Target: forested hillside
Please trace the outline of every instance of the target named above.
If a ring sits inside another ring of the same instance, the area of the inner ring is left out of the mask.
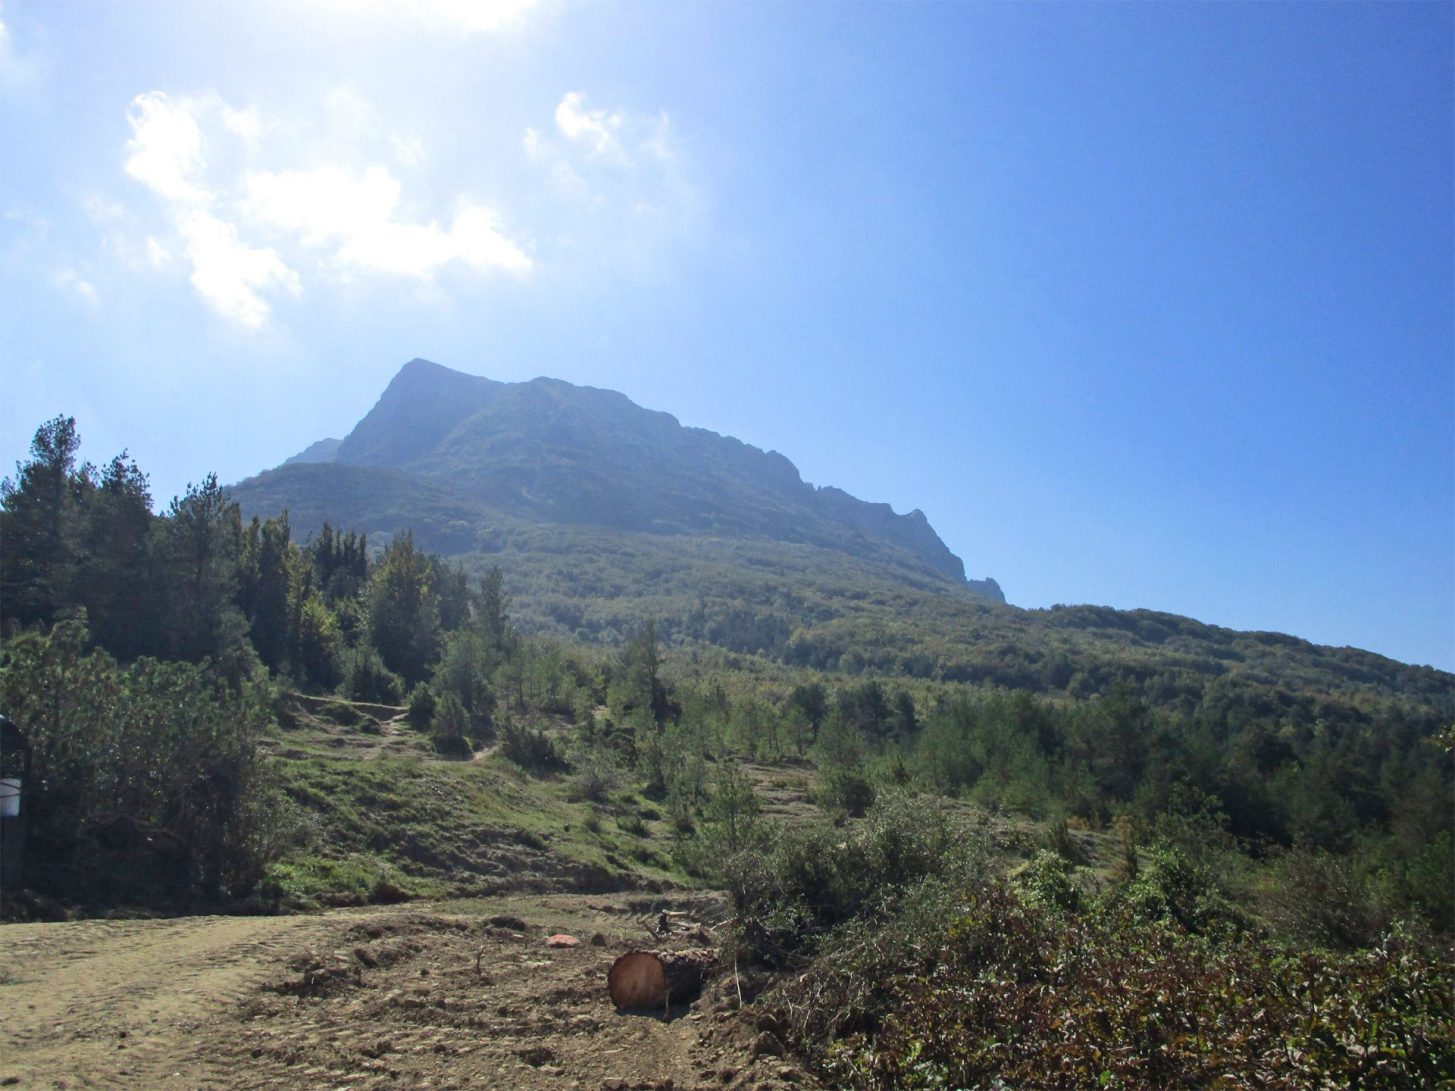
[[[1397,1087],[1438,1077],[1455,1055],[1440,988],[1454,926],[1450,675],[1271,634],[1234,633],[1168,615],[1079,607],[1025,612],[945,587],[942,578],[806,544],[714,541],[695,551],[644,548],[641,538],[511,525],[528,548],[449,561],[422,551],[407,531],[382,542],[327,524],[299,541],[288,514],[250,520],[211,476],[154,515],[146,475],[123,454],[100,470],[81,462],[75,421],[59,417],[37,431],[30,458],[0,490],[0,708],[32,734],[36,769],[27,789],[33,885],[77,905],[315,904],[322,897],[385,900],[474,890],[481,870],[515,858],[480,840],[483,824],[554,862],[546,871],[603,885],[669,881],[716,884],[733,899],[735,957],[763,973],[762,1015],[836,1086],[973,1086],[1008,1072],[1027,1086],[1250,1082],[1289,1087],[1325,1082]],[[774,821],[764,818],[764,767],[810,787],[815,815]],[[392,756],[360,763],[346,749],[360,743]],[[1151,993],[1112,994],[1131,979],[1157,982]]]

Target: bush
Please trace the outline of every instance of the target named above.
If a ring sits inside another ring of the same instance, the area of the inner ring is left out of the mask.
[[[777,828],[770,833],[768,850],[740,852],[725,864],[727,887],[737,915],[737,940],[745,956],[782,966],[812,952],[825,933],[857,917],[888,918],[905,893],[929,879],[957,880],[968,885],[979,879],[986,858],[982,839],[950,820],[942,807],[928,799],[895,792],[878,802],[861,825],[847,833],[827,825],[804,828]]]
[[[569,789],[569,796],[576,801],[605,802],[611,794],[619,790],[623,782],[623,776],[619,761],[611,748],[604,744],[588,745],[575,761],[575,773]]]
[[[404,681],[386,666],[376,650],[366,640],[347,650],[343,658],[343,670],[344,678],[341,688],[344,695],[352,700],[393,705],[400,704],[404,690]]]
[[[261,887],[274,899],[297,908],[327,906],[395,903],[410,896],[399,873],[388,863],[371,857],[352,855],[339,860],[309,854],[270,865]]]
[[[504,757],[527,771],[538,773],[552,772],[564,768],[565,764],[552,740],[542,728],[503,719],[500,725],[500,752]]]
[[[410,691],[407,709],[407,719],[411,726],[420,731],[428,730],[433,722],[437,704],[437,700],[431,687],[426,684],[418,684]]]
[[[444,756],[467,759],[473,755],[473,747],[470,737],[472,719],[460,700],[451,692],[445,692],[436,702],[432,724],[432,738],[436,751]]]
[[[0,705],[28,733],[34,762],[25,790],[30,821],[27,879],[36,889],[88,902],[147,901],[246,896],[295,836],[295,811],[282,796],[256,743],[271,719],[272,697],[262,685],[248,681],[235,686],[213,674],[208,664],[163,663],[143,658],[123,668],[102,651],[85,651],[90,638],[80,622],[61,622],[47,635],[26,632],[8,641],[0,658]]]
[[[841,812],[853,817],[862,817],[873,806],[876,796],[876,790],[861,766],[832,766],[819,772],[816,784],[815,797],[820,805],[831,811]]]
[[[1048,822],[1045,840],[1045,848],[1059,856],[1068,864],[1077,865],[1084,863],[1084,855],[1080,846],[1072,835],[1069,820],[1064,816],[1059,816]]]
[[[1324,1087],[1397,1088],[1442,1085],[1455,1063],[1449,1020],[1448,970],[1451,949],[1430,950],[1429,941],[1392,933],[1377,949],[1350,956],[1287,953],[1268,943],[1244,938],[1215,944],[1163,923],[1145,924],[1123,904],[1082,916],[1052,914],[996,883],[983,889],[970,911],[951,922],[935,952],[891,973],[862,1032],[819,1053],[830,1085],[863,1088],[1039,1087]]]
[[[1373,944],[1391,922],[1375,905],[1366,879],[1348,858],[1297,846],[1282,855],[1271,870],[1271,885],[1265,901],[1269,918],[1285,936],[1302,944],[1348,950]]]
[[[1195,860],[1182,849],[1165,842],[1160,842],[1149,851],[1147,862],[1140,867],[1138,875],[1122,889],[1120,896],[1136,918],[1145,922],[1174,920],[1189,932],[1222,934],[1243,929],[1247,924],[1246,918],[1217,888],[1207,865]]]
[[[751,780],[734,761],[724,760],[720,764],[705,807],[701,826],[692,823],[690,815],[680,804],[672,808],[674,825],[677,831],[673,854],[679,865],[689,872],[716,882],[722,880],[725,863],[738,853],[762,845],[765,832],[759,820],[761,804]]]
[[[1038,852],[1018,876],[1019,885],[1032,900],[1049,909],[1064,912],[1074,912],[1080,909],[1082,904],[1082,892],[1073,879],[1072,869],[1065,857],[1046,848]]]

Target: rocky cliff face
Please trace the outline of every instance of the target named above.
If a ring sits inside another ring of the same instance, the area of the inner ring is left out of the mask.
[[[545,379],[509,384],[464,374],[418,358],[403,366],[375,406],[335,448],[321,442],[292,460],[386,469],[449,491],[472,508],[480,506],[536,523],[602,527],[649,534],[797,542],[837,549],[858,557],[888,556],[920,566],[965,587],[964,567],[918,510],[899,516],[886,504],[865,503],[836,488],[816,488],[804,482],[788,458],[703,429],[684,427],[670,414],[642,409],[620,393]],[[982,595],[1005,601],[993,580],[968,585]]]

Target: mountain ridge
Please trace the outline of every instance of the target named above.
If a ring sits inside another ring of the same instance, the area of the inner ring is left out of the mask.
[[[449,522],[482,523],[503,516],[535,523],[605,527],[642,533],[721,538],[746,537],[816,545],[858,555],[902,561],[905,555],[957,586],[1001,603],[1005,598],[995,580],[965,580],[963,561],[946,547],[921,510],[898,515],[889,504],[865,502],[836,487],[808,485],[787,457],[705,429],[682,425],[672,414],[640,407],[620,392],[544,378],[507,384],[417,358],[405,364],[386,387],[379,400],[341,441],[320,441],[275,469],[236,485],[232,491],[246,502],[266,479],[265,493],[279,490],[278,469],[312,463],[398,471],[432,485],[436,499],[457,509]],[[456,526],[446,542],[430,540],[431,546],[455,553],[468,537]],[[352,525],[363,512],[337,506],[337,518]]]

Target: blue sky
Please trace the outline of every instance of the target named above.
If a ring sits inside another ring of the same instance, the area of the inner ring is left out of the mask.
[[[624,391],[640,404],[789,455],[808,480],[925,513],[973,576],[995,575],[1017,605],[1087,602],[1157,609],[1455,668],[1455,238],[1452,5],[606,4],[260,0],[255,5],[3,3],[0,17],[0,464],[12,468],[41,420],[74,414],[94,462],[129,447],[161,503],[210,470],[231,482],[273,465],[320,437],[344,435],[404,361],[416,356],[506,381],[544,374]]]

